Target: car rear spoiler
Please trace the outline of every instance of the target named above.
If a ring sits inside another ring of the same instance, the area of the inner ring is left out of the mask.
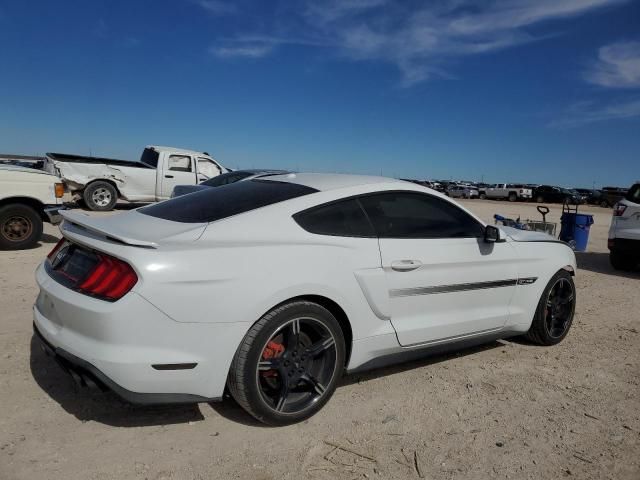
[[[94,217],[70,211],[61,211],[60,213],[65,221],[61,228],[64,229],[64,223],[68,223],[84,230],[99,234],[109,240],[128,245],[146,248],[157,248],[158,244],[155,242],[132,238],[121,233],[115,232],[111,229],[106,229],[101,225],[102,219],[98,217]]]

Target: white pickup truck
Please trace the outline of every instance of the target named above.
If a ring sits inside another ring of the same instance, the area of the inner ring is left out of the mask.
[[[10,165],[0,165],[0,250],[7,250],[25,249],[33,246],[41,239],[43,228],[43,222],[57,224],[62,220],[58,210],[64,209],[62,200],[66,200],[64,186],[59,178],[40,170]]]
[[[173,188],[177,185],[195,185],[223,173],[229,171],[205,152],[201,152],[162,146],[146,146],[139,161],[132,161],[54,153],[46,153],[44,169],[62,178],[69,191],[85,203],[90,210],[105,211],[113,209],[119,197],[132,202],[153,202],[170,198]]]
[[[510,201],[514,202],[518,200],[532,200],[533,190],[523,185],[502,183],[500,184],[493,184],[479,190],[479,195],[481,199],[507,199]]]

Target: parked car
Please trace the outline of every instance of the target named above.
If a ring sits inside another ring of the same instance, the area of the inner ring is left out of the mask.
[[[54,153],[47,153],[45,159],[45,169],[63,179],[69,191],[83,201],[90,210],[105,211],[113,209],[119,198],[134,202],[153,202],[169,198],[175,185],[188,184],[194,185],[229,171],[206,153],[169,147],[149,146],[144,149],[139,161],[132,161]]]
[[[477,189],[471,186],[465,185],[450,185],[447,192],[447,195],[453,198],[467,198],[465,199],[477,198],[479,197],[479,193]]]
[[[90,216],[65,211],[61,231],[64,237],[35,272],[40,292],[34,307],[34,329],[46,349],[83,383],[104,385],[129,401],[141,403],[202,402],[222,399],[226,388],[245,410],[262,422],[280,425],[300,421],[313,415],[329,400],[344,372],[362,370],[437,350],[523,334],[540,345],[558,344],[569,332],[575,308],[575,255],[567,245],[545,234],[488,225],[446,196],[410,183],[386,178],[328,174],[290,174],[259,178],[201,191],[113,216]]]
[[[480,199],[507,199],[512,202],[519,200],[531,200],[532,196],[532,189],[520,184],[512,184],[502,183],[500,184],[493,184],[480,189],[479,190]]]
[[[626,196],[628,192],[628,190],[624,188],[614,187],[605,187],[601,190],[600,201],[599,203],[602,208],[612,207]]]
[[[601,191],[596,189],[576,188],[572,190],[578,193],[583,203],[591,205],[599,205],[601,200]]]
[[[563,203],[566,201],[571,204],[578,204],[582,203],[580,196],[565,188],[547,185],[540,185],[533,190],[533,196],[537,203]]]
[[[0,165],[0,250],[14,250],[30,248],[40,240],[43,230],[43,222],[54,224],[60,223],[61,218],[58,212],[63,208],[63,202],[65,194],[63,183],[59,178],[40,170],[9,165]]]
[[[609,232],[608,247],[610,251],[610,262],[615,269],[622,270],[629,270],[637,267],[640,263],[640,182],[636,182],[628,191],[624,199],[620,200],[614,207],[612,220]]]
[[[245,181],[264,176],[289,173],[288,171],[280,170],[258,169],[252,169],[248,170],[237,170],[219,175],[204,182],[198,185],[178,185],[174,187],[171,197],[172,198],[191,193],[212,187],[217,187],[234,183],[240,181]]]

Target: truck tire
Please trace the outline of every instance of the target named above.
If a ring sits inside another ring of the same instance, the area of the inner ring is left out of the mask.
[[[84,202],[89,209],[93,211],[109,211],[113,209],[118,199],[118,194],[116,188],[111,183],[104,181],[95,181],[86,186],[83,192],[83,198]]]
[[[479,196],[480,199],[482,200],[486,200],[487,197],[485,192],[481,192]]]
[[[609,205],[608,201],[604,200],[603,199],[600,203],[600,207],[604,208],[608,208],[609,206]]]
[[[544,201],[544,197],[540,195],[539,194],[536,198],[536,202],[539,203],[543,203]]]
[[[16,203],[7,205],[0,207],[0,249],[5,250],[16,250],[29,248],[34,246],[41,239],[43,228],[43,223],[39,212],[29,205]]]
[[[517,201],[518,198],[517,193],[513,192],[510,192],[508,195],[508,199],[510,202],[514,202]]]

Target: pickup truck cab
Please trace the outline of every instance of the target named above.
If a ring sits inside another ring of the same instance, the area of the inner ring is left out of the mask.
[[[195,185],[229,171],[205,152],[200,152],[170,147],[156,146],[146,146],[139,161],[132,161],[54,153],[46,153],[44,169],[61,177],[70,192],[83,201],[89,209],[99,211],[112,210],[119,198],[132,202],[154,202],[170,198],[173,188],[178,185]]]
[[[610,251],[610,262],[615,269],[622,270],[632,270],[640,264],[640,182],[636,182],[628,191],[625,197],[617,203],[614,207],[612,220],[609,232],[608,247]]]
[[[532,189],[523,185],[513,184],[502,183],[489,185],[485,188],[480,190],[480,198],[485,199],[507,199],[510,201],[514,202],[518,200],[531,200],[532,196]]]
[[[63,200],[66,200],[64,186],[61,180],[57,177],[40,170],[10,165],[0,165],[0,250],[15,250],[29,248],[33,246],[41,239],[44,221],[55,225],[61,221],[59,210],[63,209]]]

